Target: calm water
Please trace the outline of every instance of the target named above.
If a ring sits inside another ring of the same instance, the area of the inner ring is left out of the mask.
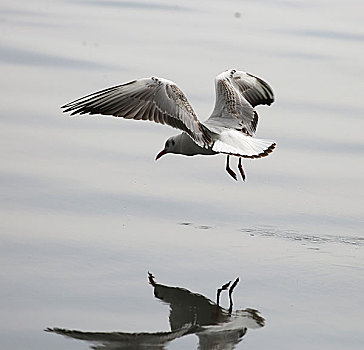
[[[166,349],[266,349],[362,349],[364,338],[362,322],[364,296],[364,146],[363,131],[364,29],[362,1],[159,1],[21,1],[0,3],[0,91],[1,201],[0,240],[1,274],[0,303],[0,349],[108,349],[150,349],[151,341]],[[207,119],[214,105],[214,76],[229,67],[247,71],[266,79],[276,92],[276,101],[271,107],[259,106],[260,123],[257,137],[277,140],[278,148],[268,159],[244,161],[248,181],[235,183],[225,172],[225,157],[187,157],[168,155],[155,163],[154,158],[174,130],[154,124],[97,117],[66,117],[58,106],[94,91],[137,78],[154,75],[174,80],[186,94],[201,120]],[[220,308],[216,306],[216,289],[237,277],[241,278],[233,293],[233,311],[229,313],[228,291],[221,293]],[[43,331],[46,327],[80,331],[65,337]],[[154,274],[162,295],[148,283],[148,270]],[[264,325],[253,318],[250,308],[265,320]]]

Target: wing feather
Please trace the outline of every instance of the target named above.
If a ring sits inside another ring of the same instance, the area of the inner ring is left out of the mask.
[[[256,130],[258,121],[258,114],[253,108],[260,104],[265,104],[270,105],[274,100],[273,92],[270,86],[263,80],[248,73],[231,69],[222,73],[216,77],[215,83],[216,89],[216,100],[214,109],[211,116],[205,123],[211,130],[215,127],[231,128],[242,131],[248,135],[253,136]]]
[[[201,124],[186,97],[177,85],[171,81],[161,78],[152,77],[132,81],[125,84],[112,87],[93,93],[62,106],[63,112],[71,112],[71,115],[80,114],[95,114],[110,115],[127,119],[144,120],[148,120],[167,125],[181,130],[187,133],[199,146],[207,148],[212,145],[211,135],[208,129]]]

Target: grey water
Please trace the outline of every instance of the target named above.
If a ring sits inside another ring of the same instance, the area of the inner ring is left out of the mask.
[[[23,0],[0,2],[0,124],[1,161],[0,166],[0,278],[0,349],[115,349],[211,349],[277,348],[284,349],[362,349],[364,338],[362,322],[364,299],[364,146],[363,131],[364,29],[362,1],[191,1],[158,1]],[[214,76],[229,68],[247,71],[271,83],[277,100],[270,106],[257,106],[260,119],[257,136],[277,141],[277,149],[267,158],[244,161],[247,182],[234,182],[225,171],[225,157],[188,157],[168,155],[155,162],[154,158],[175,130],[160,125],[98,116],[69,117],[61,113],[59,106],[89,93],[138,78],[154,75],[175,81],[184,92],[201,120],[207,119],[214,106]],[[216,292],[224,283],[240,278],[232,294],[233,308],[230,313],[228,291],[223,291],[217,308]],[[166,294],[158,294],[147,276],[151,272]],[[254,310],[265,322],[257,323],[249,310]],[[204,309],[217,312],[208,318]],[[143,341],[124,341],[136,336]],[[47,328],[64,331],[45,332]]]

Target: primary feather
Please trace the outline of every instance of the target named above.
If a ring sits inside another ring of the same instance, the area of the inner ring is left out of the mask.
[[[99,114],[138,120],[148,120],[167,125],[181,130],[185,132],[200,146],[206,148],[211,145],[211,139],[205,127],[200,122],[184,94],[174,82],[161,78],[152,77],[132,81],[128,83],[109,88],[78,99],[63,106],[64,112],[72,112],[71,115],[78,114]]]

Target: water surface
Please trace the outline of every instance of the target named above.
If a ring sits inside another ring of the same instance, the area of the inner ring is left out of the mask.
[[[5,349],[88,349],[93,344],[42,331],[47,327],[92,332],[154,333],[171,331],[169,306],[155,298],[146,273],[151,270],[162,285],[184,288],[216,303],[216,291],[222,284],[239,276],[240,280],[234,291],[234,310],[256,309],[265,319],[264,327],[248,330],[235,348],[361,349],[364,340],[361,324],[364,286],[363,181],[364,148],[361,87],[364,75],[362,3],[358,1],[234,1],[183,1],[35,1],[4,2],[0,5],[1,135],[2,161],[0,167],[1,203],[1,303],[0,346]],[[236,183],[225,173],[225,157],[186,157],[169,155],[155,162],[154,158],[175,130],[155,124],[88,116],[70,118],[61,113],[59,106],[85,94],[137,78],[154,75],[174,80],[184,92],[201,120],[207,119],[214,105],[214,76],[228,68],[244,70],[268,80],[276,93],[276,103],[258,108],[260,119],[257,137],[277,140],[277,149],[270,157],[243,162],[248,181]],[[192,349],[202,345],[195,333],[179,337],[164,346],[168,349]],[[228,294],[222,293],[221,307],[229,309]],[[227,341],[220,349],[232,347]]]

